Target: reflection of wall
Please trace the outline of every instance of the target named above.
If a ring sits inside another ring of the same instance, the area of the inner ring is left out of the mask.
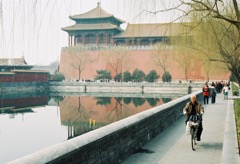
[[[64,98],[64,99],[60,104],[61,117],[61,121],[63,124],[84,123],[82,122],[88,123],[90,119],[95,120],[97,125],[98,124],[108,124],[119,120],[143,111],[147,109],[152,108],[151,107],[146,100],[143,105],[137,107],[136,108],[132,102],[128,105],[124,104],[121,99],[121,102],[117,102],[115,98],[109,98],[111,99],[111,103],[107,105],[97,105],[98,100],[96,99],[98,98],[88,97],[72,97],[68,96]],[[162,100],[156,104],[158,105],[162,104]]]
[[[132,102],[127,105],[123,103],[123,98],[97,97],[98,98],[90,97],[74,97],[66,96],[63,101],[60,102],[60,110],[61,120],[62,124],[68,126],[68,139],[72,138],[98,128],[127,117],[146,110],[151,108],[148,102],[143,98],[135,98]],[[157,101],[156,105],[162,104],[162,101]]]
[[[42,106],[47,104],[48,102],[48,97],[46,96],[38,96],[36,97],[27,97],[23,98],[7,99],[0,99],[0,113],[2,112],[6,113],[10,113],[17,112],[18,110],[24,113],[23,107],[24,108],[26,108],[26,112],[32,107],[38,106]]]

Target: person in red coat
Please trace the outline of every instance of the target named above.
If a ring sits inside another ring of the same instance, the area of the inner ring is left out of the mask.
[[[207,82],[203,88],[202,88],[204,99],[204,104],[206,104],[207,103],[208,104],[209,97],[210,95],[210,90],[207,84]]]

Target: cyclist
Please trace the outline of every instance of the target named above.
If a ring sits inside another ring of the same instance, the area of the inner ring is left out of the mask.
[[[183,110],[183,113],[186,114],[186,119],[185,123],[187,124],[187,121],[189,121],[189,117],[192,115],[200,114],[198,115],[200,115],[201,119],[200,117],[200,122],[197,133],[197,141],[200,141],[201,139],[201,134],[203,130],[202,122],[202,118],[201,115],[205,114],[204,113],[204,109],[202,105],[199,101],[196,100],[196,95],[191,95],[190,99],[191,101],[187,103]]]

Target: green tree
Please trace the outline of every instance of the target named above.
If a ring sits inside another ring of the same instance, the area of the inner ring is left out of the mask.
[[[145,78],[146,81],[149,82],[153,82],[159,78],[160,77],[157,73],[156,70],[151,70],[147,76]]]
[[[237,80],[235,76],[231,73],[230,77],[229,78],[230,81],[237,82]]]
[[[117,74],[114,78],[114,80],[119,82],[120,81],[122,80],[122,73]]]
[[[98,75],[96,77],[97,80],[106,79],[112,79],[111,74],[111,72],[106,70],[96,70],[96,71]]]
[[[139,82],[143,81],[145,77],[145,73],[141,70],[139,70],[136,68],[133,73],[132,76],[134,81]]]
[[[54,75],[54,79],[52,80],[57,81],[61,81],[65,80],[65,76],[61,73],[57,73]]]
[[[172,78],[171,74],[167,71],[165,72],[164,73],[162,77],[162,81],[165,82],[171,82]]]
[[[127,82],[132,80],[132,77],[130,72],[129,71],[125,71],[123,74],[123,81]]]

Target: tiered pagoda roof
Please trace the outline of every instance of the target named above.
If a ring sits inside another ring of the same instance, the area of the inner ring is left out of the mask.
[[[102,9],[100,5],[97,6],[97,7],[85,13],[77,15],[72,16],[68,17],[76,22],[76,24],[74,25],[62,28],[62,30],[67,32],[80,31],[101,30],[116,30],[120,32],[123,30],[120,28],[120,24],[124,23],[124,21],[117,18],[113,15],[109,13]]]
[[[103,23],[99,24],[77,24],[63,28],[61,29],[68,32],[72,31],[76,31],[78,30],[82,31],[97,30],[103,30],[116,29],[120,31],[121,31],[123,30],[119,27],[110,23]]]
[[[97,7],[85,13],[72,16],[68,17],[71,19],[75,21],[83,19],[92,19],[107,18],[113,18],[120,22],[121,23],[122,23],[126,22],[118,18],[114,17],[115,16],[107,12],[100,7],[100,5],[97,6]]]

